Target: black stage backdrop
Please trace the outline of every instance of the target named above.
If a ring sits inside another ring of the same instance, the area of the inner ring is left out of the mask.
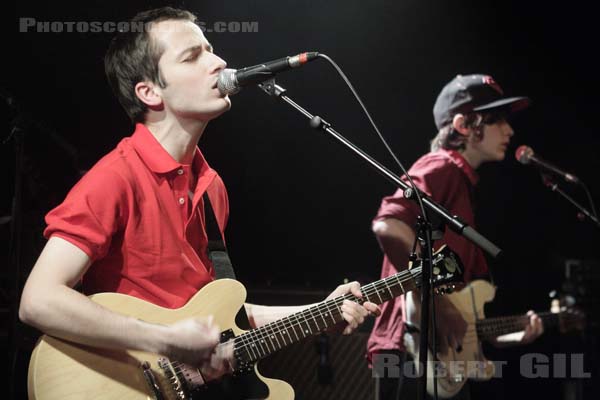
[[[7,136],[13,111],[7,104],[17,104],[35,124],[26,134],[24,195],[23,280],[42,245],[43,214],[62,199],[77,177],[133,129],[107,85],[103,70],[103,57],[112,33],[19,32],[21,18],[34,18],[38,21],[125,21],[138,11],[162,5],[182,6],[195,12],[208,29],[227,26],[228,32],[205,32],[216,51],[234,69],[305,51],[321,51],[336,60],[353,82],[394,151],[407,167],[425,152],[435,132],[431,110],[439,89],[457,73],[490,73],[509,94],[530,96],[532,107],[514,119],[515,134],[504,162],[481,167],[478,191],[478,230],[505,250],[505,258],[491,263],[498,290],[497,301],[489,307],[489,315],[547,309],[549,290],[562,288],[566,260],[595,259],[600,230],[578,219],[574,207],[546,188],[535,170],[516,163],[513,154],[518,145],[526,143],[547,159],[580,177],[588,185],[595,200],[600,198],[598,113],[600,88],[598,75],[596,10],[587,2],[560,3],[451,1],[254,1],[154,1],[20,2],[8,27],[8,41],[16,46],[4,47],[3,67],[8,71],[0,77],[3,138]],[[393,192],[394,187],[330,137],[310,129],[306,120],[284,104],[275,102],[256,88],[248,88],[232,98],[233,108],[208,126],[200,145],[210,164],[219,171],[228,187],[232,212],[226,237],[239,278],[251,288],[329,290],[347,278],[367,282],[378,278],[382,256],[369,227],[382,197]],[[279,75],[278,81],[298,103],[334,124],[335,128],[399,173],[343,83],[330,66],[320,60],[296,71]],[[11,140],[1,146],[3,171],[2,215],[9,215],[14,183],[14,148]],[[5,262],[3,281],[8,304],[12,298],[14,269]],[[582,189],[561,185],[582,204],[588,205]],[[239,25],[230,22],[248,22],[255,32],[234,32]],[[1,225],[3,239],[9,237],[9,223]],[[543,387],[539,381],[524,386]]]

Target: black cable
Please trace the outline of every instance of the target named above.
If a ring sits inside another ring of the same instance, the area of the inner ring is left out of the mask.
[[[415,192],[419,206],[423,215],[424,220],[428,221],[419,191],[417,187],[402,164],[392,150],[378,128],[364,104],[352,84],[338,65],[327,55],[320,53],[317,56],[328,61],[338,73],[346,84],[352,93],[364,112],[376,133],[386,149],[400,168],[402,172],[407,178]]]
[[[598,217],[593,199],[586,185],[582,182],[580,182],[581,185],[586,193],[589,202],[591,207],[592,212],[594,216],[594,217],[598,218]]]
[[[419,190],[408,173],[387,142],[381,133],[358,94],[349,80],[339,66],[327,55],[320,53],[317,56],[328,61],[338,73],[351,91],[357,101],[386,149],[400,168],[402,172],[409,182],[414,191],[423,219],[423,223],[428,225],[430,229],[429,223]],[[435,342],[436,333],[435,306],[433,294],[433,284],[430,287],[430,298],[432,302],[432,324],[431,322],[433,355],[435,355],[436,341]],[[425,256],[429,259],[430,273],[429,275],[430,281],[433,274],[432,268],[433,264],[433,252],[430,234],[423,239],[426,240],[429,254]],[[437,382],[434,378],[434,398],[437,399]],[[428,368],[425,364],[422,368]]]

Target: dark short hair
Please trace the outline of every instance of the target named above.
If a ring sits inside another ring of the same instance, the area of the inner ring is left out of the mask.
[[[439,129],[438,134],[430,141],[430,149],[433,153],[441,148],[449,150],[464,150],[468,137],[461,134],[455,130],[452,123],[447,123]],[[493,124],[508,118],[509,112],[504,108],[499,108],[490,111],[475,113],[469,113],[465,115],[465,126],[469,128],[473,129],[475,137],[479,140],[483,140],[483,125]]]
[[[163,7],[138,13],[130,22],[130,29],[126,32],[120,32],[112,39],[104,59],[105,71],[109,84],[131,120],[135,123],[144,121],[147,107],[135,94],[135,86],[138,82],[149,81],[156,83],[161,87],[166,87],[166,82],[162,79],[158,64],[164,50],[151,36],[149,30],[152,24],[167,20],[180,20],[196,22],[196,16],[189,11],[168,7]],[[137,29],[142,25],[143,29]]]

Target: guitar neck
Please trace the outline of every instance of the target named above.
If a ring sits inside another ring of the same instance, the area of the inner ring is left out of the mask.
[[[349,294],[325,301],[279,320],[249,331],[235,338],[234,346],[237,360],[243,364],[251,363],[263,358],[282,348],[299,341],[307,337],[326,330],[343,321],[341,306],[345,299],[362,304],[367,301],[377,304],[382,303],[415,289],[418,284],[421,269],[418,267],[411,270],[406,270],[386,278],[361,287],[362,298]]]
[[[477,321],[476,327],[478,336],[480,340],[492,340],[499,336],[524,330],[529,323],[529,317],[525,315],[515,315],[511,316],[488,318]],[[557,326],[559,323],[559,318],[558,314],[549,312],[543,312],[537,314],[542,320],[545,327]]]

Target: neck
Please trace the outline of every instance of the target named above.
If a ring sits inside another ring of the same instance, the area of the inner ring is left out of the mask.
[[[183,164],[191,164],[195,151],[197,145],[208,123],[207,121],[190,121],[168,120],[165,119],[161,120],[148,120],[144,123],[148,129],[168,153],[177,161]]]
[[[483,162],[482,158],[479,153],[468,146],[465,149],[460,152],[461,154],[473,169],[477,169]]]

